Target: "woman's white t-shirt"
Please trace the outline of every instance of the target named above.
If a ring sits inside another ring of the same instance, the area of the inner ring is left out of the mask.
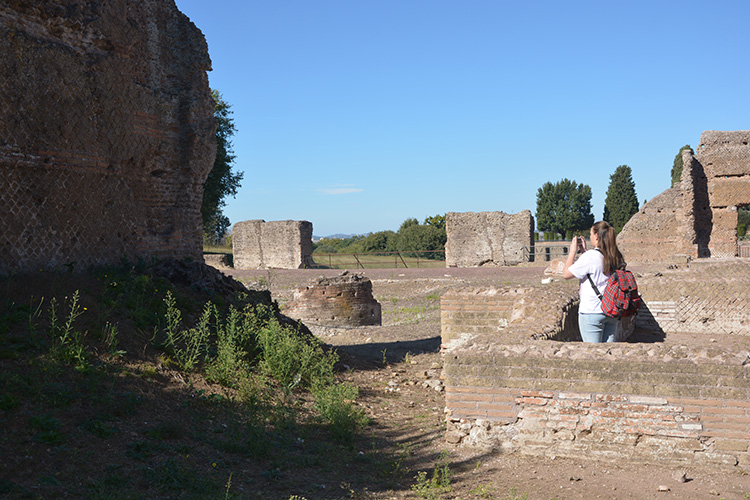
[[[587,276],[590,274],[600,293],[603,293],[608,281],[609,276],[604,274],[603,269],[603,256],[601,252],[594,249],[585,251],[576,262],[567,269],[580,281],[580,298],[579,313],[589,314],[594,313],[602,313],[601,305],[601,301],[593,290]]]

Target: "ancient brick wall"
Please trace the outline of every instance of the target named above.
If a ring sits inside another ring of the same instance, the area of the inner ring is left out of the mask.
[[[541,286],[514,287],[510,286],[486,289],[458,288],[449,291],[441,296],[441,339],[443,349],[450,349],[466,342],[478,335],[501,334],[507,330],[521,329],[527,335],[534,338],[555,338],[561,340],[580,340],[577,324],[578,298],[577,289],[569,283],[559,282]]]
[[[747,285],[750,281],[750,261],[743,259],[699,259],[691,262],[689,268],[683,267],[654,274],[645,274],[638,277],[639,290],[644,300],[644,307],[636,317],[636,328],[663,333],[686,332],[710,335],[716,333],[750,335],[750,289]]]
[[[617,344],[608,346],[548,341],[528,341],[487,347],[482,350],[459,349],[446,354],[445,379],[450,441],[491,447],[505,451],[610,461],[633,460],[648,462],[689,464],[748,465],[750,438],[750,373],[744,364],[749,352],[734,353],[708,348],[688,348],[658,344]]]
[[[487,265],[511,265],[523,262],[523,247],[533,247],[534,221],[530,211],[525,210],[517,214],[508,214],[501,212],[457,213],[451,212],[446,214],[446,223],[447,241],[445,247],[447,267],[477,267]]]
[[[337,327],[354,327],[370,325],[380,325],[382,321],[381,304],[372,296],[372,283],[369,278],[359,274],[350,274],[346,272],[341,275],[329,278],[323,277],[316,279],[314,283],[295,290],[292,302],[284,309],[284,313],[294,319],[301,320],[308,324],[313,324]]]
[[[663,261],[676,254],[683,254],[693,258],[714,257],[731,257],[737,255],[737,208],[750,205],[750,131],[734,131],[730,132],[706,131],[701,136],[700,144],[694,155],[687,151],[683,151],[683,171],[680,183],[645,204],[639,213],[633,216],[618,236],[618,243],[627,260],[634,262]]]
[[[12,0],[0,4],[0,167],[0,199],[4,209],[0,222],[0,272],[33,270],[75,263],[77,268],[143,258],[160,257],[201,259],[201,188],[215,157],[213,108],[206,73],[210,66],[206,43],[200,31],[168,0],[137,0],[31,2]]]
[[[236,223],[233,227],[233,243],[234,265],[235,269],[265,269],[269,268],[288,269],[308,268],[312,263],[312,223],[305,221],[278,221],[250,220]]]
[[[441,319],[449,440],[510,451],[607,460],[671,461],[677,463],[750,464],[750,370],[744,365],[750,354],[740,341],[732,343],[710,342],[721,334],[726,339],[750,335],[750,293],[746,285],[750,279],[750,262],[740,259],[722,260],[706,259],[679,268],[639,275],[638,282],[645,303],[635,320],[617,333],[624,337],[632,325],[638,338],[643,338],[643,332],[660,333],[650,338],[657,343],[625,342],[603,345],[577,342],[577,296],[576,283],[568,281],[518,288],[452,290],[441,297]],[[705,341],[688,346],[668,342],[670,334],[689,333],[705,334]]]
[[[643,205],[640,211],[631,218],[618,236],[618,246],[627,262],[642,262],[666,260],[672,255],[681,254],[689,255],[692,251],[691,246],[685,244],[685,234],[689,229],[683,208],[683,193],[679,187],[674,187],[663,192]]]
[[[712,222],[712,229],[708,246],[711,257],[736,256],[737,232],[737,207],[750,205],[750,130],[729,132],[707,131],[702,134],[695,156],[702,166],[707,180],[707,186]]]

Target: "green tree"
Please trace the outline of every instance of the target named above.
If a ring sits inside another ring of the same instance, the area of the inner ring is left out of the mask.
[[[591,227],[594,222],[594,217],[591,211],[591,188],[587,185],[581,184],[567,179],[563,179],[555,184],[548,182],[538,189],[537,198],[536,220],[538,229],[545,232],[549,231],[565,235],[569,232],[585,230]]]
[[[747,233],[748,228],[750,228],[750,207],[741,207],[738,211],[738,237],[745,237]]]
[[[214,115],[216,123],[216,131],[215,135],[217,145],[215,162],[205,182],[201,210],[204,238],[211,242],[218,242],[224,235],[230,225],[230,221],[223,213],[222,209],[226,205],[225,198],[230,195],[235,197],[243,176],[243,172],[233,172],[235,158],[231,140],[236,131],[232,115],[231,106],[222,97],[218,91],[211,89],[211,95],[215,103]]]
[[[441,215],[436,215],[425,218],[423,225],[429,225],[437,227],[441,229],[445,229],[446,221],[445,214]]]
[[[639,209],[638,201],[635,189],[635,185],[632,179],[632,172],[630,167],[626,165],[620,165],[610,177],[610,183],[606,195],[604,209],[603,220],[609,222],[615,229],[619,233],[623,227],[633,215],[637,213]]]
[[[420,256],[427,258],[442,258],[442,255],[436,255],[433,251],[443,251],[447,238],[445,230],[433,225],[422,225],[417,223],[406,226],[399,230],[395,237],[395,249],[399,251],[429,252]]]
[[[683,164],[682,153],[684,150],[688,150],[692,153],[694,153],[693,149],[688,145],[684,145],[679,151],[674,160],[673,165],[671,172],[672,186],[673,187],[680,182],[683,168]]]
[[[399,229],[399,233],[400,232],[410,226],[417,225],[419,225],[419,221],[415,218],[407,218],[401,225]]]
[[[378,231],[380,232],[371,233],[366,236],[363,241],[363,246],[364,252],[387,252],[392,245],[392,240],[395,236],[396,233],[392,231]]]

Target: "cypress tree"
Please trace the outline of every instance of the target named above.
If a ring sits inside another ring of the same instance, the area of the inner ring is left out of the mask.
[[[610,177],[610,183],[606,195],[604,210],[603,219],[611,224],[618,233],[632,216],[639,211],[639,207],[634,182],[632,179],[632,172],[630,167],[626,165],[620,165]]]
[[[674,160],[673,165],[671,172],[672,184],[673,188],[675,184],[680,183],[683,166],[682,152],[687,149],[692,153],[695,153],[689,145],[684,145],[679,151]]]

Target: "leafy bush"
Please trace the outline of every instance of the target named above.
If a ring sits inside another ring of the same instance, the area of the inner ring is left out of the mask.
[[[368,424],[369,420],[360,409],[354,405],[354,401],[358,396],[358,388],[346,383],[341,383],[314,388],[315,402],[315,407],[325,421],[329,423],[332,435],[340,441],[351,442],[355,432]]]
[[[308,388],[332,383],[334,378],[333,368],[338,359],[338,355],[334,352],[325,352],[319,343],[315,343],[314,339],[303,337],[299,332],[283,326],[274,318],[258,331],[258,340],[262,353],[262,358],[259,364],[262,373],[276,379],[286,390],[291,390],[298,386],[302,388]]]

